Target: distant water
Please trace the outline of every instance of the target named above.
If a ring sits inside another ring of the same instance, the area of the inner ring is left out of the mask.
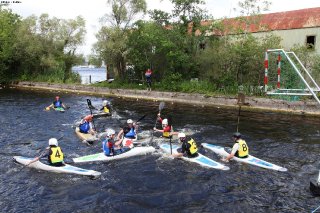
[[[101,81],[105,81],[106,79],[106,68],[84,68],[74,67],[71,69],[75,72],[79,73],[81,77],[81,83],[84,84],[90,84],[90,75],[91,77],[91,83],[93,83]]]

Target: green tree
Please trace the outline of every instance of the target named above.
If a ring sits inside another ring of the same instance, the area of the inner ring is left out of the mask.
[[[146,4],[145,0],[108,0],[109,5],[111,6],[112,10],[111,14],[107,14],[101,19],[105,23],[110,23],[112,26],[103,26],[100,30],[96,36],[98,41],[94,46],[95,51],[97,52],[107,65],[107,69],[110,70],[112,66],[114,69],[115,75],[120,77],[120,79],[125,79],[126,61],[127,51],[128,49],[126,44],[127,42],[127,37],[133,22],[137,16],[146,13]]]

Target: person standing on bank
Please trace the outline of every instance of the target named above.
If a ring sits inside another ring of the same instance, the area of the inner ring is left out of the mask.
[[[146,89],[149,91],[151,91],[151,85],[152,81],[151,80],[152,71],[150,68],[146,70],[145,75],[148,88]]]
[[[235,156],[235,157],[242,158],[247,158],[249,154],[249,149],[246,142],[242,139],[241,138],[241,134],[239,132],[235,132],[233,135],[233,139],[235,143],[233,146],[231,153],[227,157],[227,158],[221,160],[227,162]]]

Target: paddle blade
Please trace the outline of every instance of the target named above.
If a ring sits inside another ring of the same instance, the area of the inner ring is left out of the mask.
[[[318,184],[314,184],[314,183],[310,181],[310,190],[314,197],[315,196],[320,196],[320,186]]]
[[[90,99],[87,99],[87,102],[88,106],[92,106],[91,101]]]
[[[159,112],[162,111],[165,105],[165,103],[164,102],[160,102],[159,107]]]

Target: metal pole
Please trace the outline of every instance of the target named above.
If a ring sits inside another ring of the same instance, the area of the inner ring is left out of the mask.
[[[265,53],[265,59],[264,63],[265,69],[265,74],[264,79],[265,91],[267,94],[268,84],[267,86],[268,82],[268,49]]]
[[[91,75],[89,75],[89,84],[91,84]]]
[[[296,55],[294,52],[286,52],[289,54],[293,54],[296,59],[307,74],[313,83],[317,88],[319,91],[320,89],[320,87],[318,85],[307,70],[300,60]]]

